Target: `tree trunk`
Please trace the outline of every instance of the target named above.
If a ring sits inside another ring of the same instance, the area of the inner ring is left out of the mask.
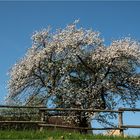
[[[79,127],[88,127],[88,123],[86,117],[85,117],[81,119],[79,123]],[[80,130],[80,134],[81,133],[87,134],[88,132],[88,130]]]
[[[90,128],[91,127],[91,123],[90,125],[91,121],[90,123],[88,117],[86,117],[84,113],[79,113],[78,116],[79,124],[78,122],[78,127],[83,127],[88,128],[86,127]],[[88,134],[88,133],[92,134],[92,131],[86,130],[82,130],[81,128],[80,133],[84,134]]]

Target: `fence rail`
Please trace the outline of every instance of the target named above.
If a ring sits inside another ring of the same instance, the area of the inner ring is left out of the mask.
[[[64,128],[73,129],[77,129],[82,130],[80,129],[85,130],[120,130],[121,129],[120,128],[116,127],[108,127],[100,128],[96,128],[82,127],[74,127],[62,125],[46,124],[39,124],[40,126],[49,127],[53,127]],[[125,128],[121,128],[122,129],[123,129]]]
[[[0,108],[29,108],[32,109],[30,108],[35,109],[45,108],[46,107],[40,106],[16,106],[4,105],[0,105]]]
[[[25,120],[15,121],[17,120],[12,121],[4,120],[6,121],[0,120],[0,124],[21,124],[37,124],[40,128],[41,131],[44,127],[65,128],[70,129],[87,130],[119,130],[121,135],[123,136],[124,134],[124,130],[128,129],[129,128],[140,128],[140,125],[124,125],[123,122],[123,113],[127,111],[136,112],[140,112],[140,110],[139,108],[133,109],[135,108],[120,108],[117,110],[109,110],[89,109],[85,109],[69,108],[48,108],[41,106],[35,106],[37,107],[31,106],[14,106],[4,105],[0,105],[0,109],[6,108],[21,109],[21,108],[26,109],[37,109],[39,113],[40,116],[38,121],[23,121]],[[61,125],[52,124],[48,124],[45,120],[46,112],[49,111],[69,111],[86,112],[103,112],[118,113],[118,127],[113,127],[97,128],[81,127],[77,127]],[[22,113],[26,114],[25,112]],[[32,115],[31,111],[29,114],[31,113]]]
[[[42,108],[44,107],[40,108],[40,111],[78,111],[85,112],[83,111],[88,112],[110,112],[114,113],[113,112],[115,113],[124,112],[120,110],[121,111],[117,110],[105,110],[93,109],[95,110],[91,109],[84,109],[70,108],[64,108],[66,109],[62,108]]]
[[[133,112],[131,111],[136,112],[140,112],[140,108],[119,108],[119,111],[124,111],[122,112],[126,111],[130,111]]]
[[[8,123],[12,123],[17,124],[19,123],[22,124],[20,123],[25,124],[34,124],[45,123],[47,122],[39,121],[0,121],[0,124]]]

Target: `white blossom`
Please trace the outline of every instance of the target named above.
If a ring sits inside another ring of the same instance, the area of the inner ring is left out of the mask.
[[[139,99],[140,91],[140,73],[136,70],[140,65],[140,45],[137,41],[130,38],[124,38],[120,40],[113,41],[111,45],[107,46],[103,45],[103,39],[99,37],[99,33],[92,30],[88,30],[81,28],[77,28],[76,25],[77,21],[72,24],[66,26],[66,28],[57,30],[55,33],[50,33],[50,29],[45,29],[41,31],[37,32],[32,36],[33,44],[31,48],[27,52],[23,58],[13,66],[10,72],[9,89],[9,98],[15,98],[19,96],[23,97],[21,100],[32,95],[42,95],[42,100],[45,104],[51,97],[56,105],[61,107],[82,108],[104,109],[108,109],[116,107],[117,103],[114,99],[115,95],[119,99],[126,102],[126,104],[135,105],[134,100]],[[24,97],[20,95],[26,93]],[[34,94],[37,92],[39,94]]]

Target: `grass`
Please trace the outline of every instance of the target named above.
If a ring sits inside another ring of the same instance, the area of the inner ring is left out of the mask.
[[[72,133],[67,132],[63,131],[56,131],[46,130],[39,132],[41,131],[30,131],[32,130],[28,131],[27,130],[25,131],[18,131],[12,130],[8,131],[0,130],[0,139],[20,139],[24,140],[29,139],[27,140],[33,139],[50,140],[80,140],[109,140],[109,139],[112,140],[132,140],[130,139],[136,140],[140,140],[140,136],[138,137],[131,137],[125,138],[113,136],[94,135],[86,134],[87,135],[72,132]]]

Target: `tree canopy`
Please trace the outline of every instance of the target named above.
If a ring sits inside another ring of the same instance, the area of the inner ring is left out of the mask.
[[[77,21],[67,26],[63,29],[59,29],[55,32],[51,32],[49,28],[39,31],[34,33],[32,37],[32,46],[27,52],[24,57],[13,66],[10,71],[10,79],[8,84],[9,92],[8,99],[13,100],[18,98],[22,100],[26,104],[31,103],[38,96],[40,103],[47,106],[47,103],[51,101],[51,103],[56,105],[56,107],[74,108],[93,109],[112,109],[116,108],[121,103],[125,105],[130,105],[131,107],[135,107],[136,101],[140,99],[140,74],[139,70],[140,64],[140,43],[137,41],[130,38],[123,38],[119,40],[114,41],[108,46],[105,45],[103,40],[100,36],[99,32],[97,32],[91,29],[77,28]]]

